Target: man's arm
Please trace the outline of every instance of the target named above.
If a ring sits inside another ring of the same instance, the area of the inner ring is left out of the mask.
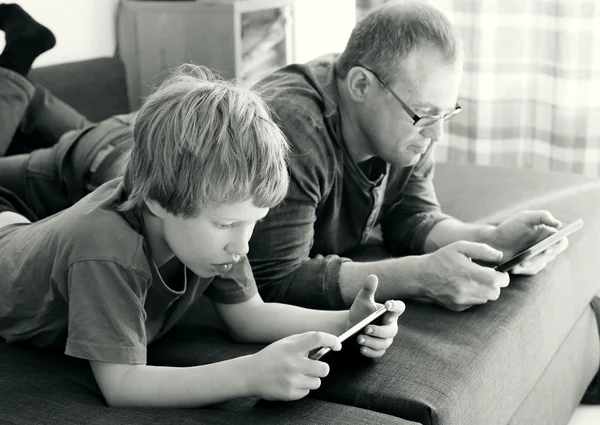
[[[437,223],[430,231],[425,239],[422,250],[426,253],[434,252],[440,248],[460,240],[484,243],[492,246],[492,234],[496,227],[492,225],[464,223],[455,219],[449,219]]]

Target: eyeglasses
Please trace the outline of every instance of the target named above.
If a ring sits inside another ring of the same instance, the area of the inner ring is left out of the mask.
[[[372,73],[381,83],[384,87],[388,89],[401,105],[405,112],[409,114],[413,121],[413,125],[420,128],[431,126],[441,119],[441,120],[448,121],[462,111],[461,106],[457,103],[454,110],[443,115],[419,116],[390,88],[386,81],[381,78],[376,72],[369,68],[360,64],[357,65]]]

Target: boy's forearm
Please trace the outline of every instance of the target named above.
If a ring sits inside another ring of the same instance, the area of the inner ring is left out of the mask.
[[[112,382],[107,385],[100,385],[107,403],[112,407],[155,407],[196,408],[236,398],[252,396],[252,391],[247,372],[253,368],[249,365],[251,356],[244,356],[230,360],[201,366],[187,367],[169,367],[138,365],[133,366],[116,382]]]
[[[348,311],[330,311],[314,310],[285,304],[273,303],[264,303],[255,307],[247,313],[244,322],[245,326],[236,333],[235,338],[242,342],[249,342],[270,343],[294,334],[298,334],[311,331],[320,331],[330,333],[338,336],[346,330],[348,323]]]

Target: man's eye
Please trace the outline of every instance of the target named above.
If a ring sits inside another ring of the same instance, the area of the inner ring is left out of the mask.
[[[216,223],[217,227],[221,229],[229,229],[233,228],[235,224],[234,223],[228,224],[224,224]]]

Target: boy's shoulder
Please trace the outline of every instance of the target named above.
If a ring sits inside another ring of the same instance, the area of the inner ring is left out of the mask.
[[[141,222],[132,214],[124,214],[116,210],[124,195],[120,179],[115,179],[101,186],[93,192],[69,208],[51,217],[31,226],[32,233],[37,233],[56,248],[58,254],[69,259],[69,263],[84,261],[109,261],[117,263],[124,267],[138,269],[142,268],[149,272],[146,265],[145,245]]]

